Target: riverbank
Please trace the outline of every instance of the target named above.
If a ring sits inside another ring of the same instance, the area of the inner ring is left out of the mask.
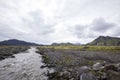
[[[52,47],[50,48],[42,47],[38,47],[39,51],[37,52],[40,53],[42,55],[44,60],[43,61],[48,65],[43,67],[51,67],[55,68],[56,71],[54,73],[50,74],[48,74],[49,78],[49,80],[81,80],[81,75],[86,75],[90,76],[86,80],[112,80],[116,79],[114,80],[119,80],[119,77],[115,79],[115,77],[116,75],[112,73],[110,70],[101,72],[101,69],[100,69],[96,72],[93,68],[93,66],[97,63],[104,64],[102,63],[106,62],[106,65],[100,67],[105,67],[106,69],[106,66],[111,65],[109,66],[114,65],[115,69],[116,67],[116,65],[119,64],[120,60],[120,53],[118,52],[114,54],[113,52],[96,51],[86,50],[80,50],[76,49],[78,50],[68,49],[56,49]],[[106,76],[105,78],[107,79],[100,79],[96,78],[99,77],[101,76],[96,76],[96,74],[100,75],[102,74],[100,73],[107,73],[107,71],[109,75],[110,73],[110,71],[111,73],[112,76],[109,76],[113,78],[108,79]],[[115,71],[119,75],[120,75],[119,70],[117,72],[114,70],[111,71]],[[90,79],[91,77],[92,77],[92,79]],[[95,74],[93,74],[94,72]],[[94,77],[95,77],[94,79],[93,78]],[[83,74],[84,73],[86,74]]]
[[[9,57],[14,57],[13,54],[17,54],[17,53],[26,51],[26,50],[30,48],[27,46],[0,46],[0,60],[2,60]]]
[[[14,54],[15,58],[7,58],[3,60],[0,61],[0,80],[48,80],[47,75],[48,72],[52,72],[55,70],[51,69],[47,68],[48,67],[44,68],[41,68],[41,66],[46,65],[41,61],[43,60],[41,55],[36,53],[37,50],[36,47],[31,47],[31,48],[24,52],[20,52],[19,54]]]

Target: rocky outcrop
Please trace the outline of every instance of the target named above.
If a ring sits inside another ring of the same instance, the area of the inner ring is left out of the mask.
[[[117,64],[115,64],[107,63],[103,65],[103,63],[97,62],[97,63],[90,67],[89,71],[87,72],[83,72],[80,76],[80,80],[119,80],[120,78],[120,69],[119,71],[120,67],[119,63]]]

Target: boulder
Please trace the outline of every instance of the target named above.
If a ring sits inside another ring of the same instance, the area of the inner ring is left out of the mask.
[[[107,70],[108,76],[108,80],[120,80],[120,72],[112,71],[114,70],[109,70],[108,72]]]
[[[93,65],[93,70],[96,70],[97,71],[103,68],[104,66],[103,67],[102,63],[98,62],[97,63]]]
[[[120,63],[116,64],[115,67],[117,67],[117,71],[120,71]]]
[[[82,73],[80,76],[80,80],[97,80],[97,78],[91,73]]]
[[[109,64],[105,66],[104,65],[104,69],[107,71],[110,70],[117,71],[117,67],[113,64]]]

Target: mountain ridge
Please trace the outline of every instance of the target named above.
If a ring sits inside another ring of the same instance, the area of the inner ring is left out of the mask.
[[[74,45],[78,46],[82,44],[78,43],[73,43],[68,42],[64,43],[53,43],[50,45],[55,46],[70,46]]]
[[[42,44],[40,44],[34,43],[21,40],[15,39],[10,39],[8,40],[0,41],[0,45],[20,45],[33,46],[38,46]]]
[[[120,38],[116,37],[104,36],[100,36],[91,42],[86,45],[92,45],[105,46],[120,46]]]

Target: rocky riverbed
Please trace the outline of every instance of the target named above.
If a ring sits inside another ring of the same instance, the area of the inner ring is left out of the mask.
[[[41,54],[44,60],[42,61],[48,65],[44,66],[41,67],[53,67],[56,71],[53,73],[48,74],[49,78],[49,80],[119,80],[120,78],[120,53],[114,53],[98,51],[88,51],[72,50],[57,50],[53,49],[37,48],[40,50],[36,52],[40,54]]]
[[[43,60],[41,55],[36,53],[37,49],[35,47],[31,47],[31,48],[24,52],[19,52],[21,53],[17,54],[12,55],[16,58],[7,58],[0,61],[0,80],[48,80],[47,73],[48,75],[48,71],[50,73],[54,72],[54,69],[50,68],[42,68],[40,67],[46,65],[41,61]]]

